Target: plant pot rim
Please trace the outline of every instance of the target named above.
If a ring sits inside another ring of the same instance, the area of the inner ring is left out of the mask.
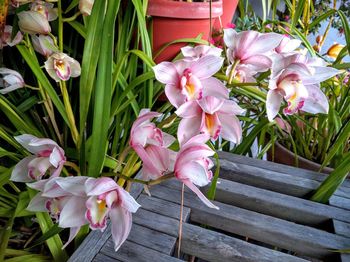
[[[209,10],[210,10],[209,6],[209,2],[188,2],[168,0],[149,0],[148,5],[147,11],[147,15],[159,17],[165,17],[181,19],[210,19]],[[212,18],[215,18],[221,16],[223,12],[222,5],[222,0],[217,0],[219,1],[212,2],[212,8],[211,12],[212,14]]]

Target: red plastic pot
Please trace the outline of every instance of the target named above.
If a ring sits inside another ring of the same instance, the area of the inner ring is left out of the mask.
[[[232,20],[236,9],[238,4],[238,0],[222,0],[223,12],[223,13],[220,17],[221,22],[223,27],[225,28],[227,25],[227,24],[232,23]],[[219,19],[217,18],[214,25],[215,30],[217,30],[221,29],[221,27]]]
[[[187,2],[168,0],[149,0],[147,14],[153,17],[153,54],[155,54],[166,44],[172,41],[183,38],[195,38],[201,33],[203,39],[208,39],[210,30],[210,11],[209,2]],[[167,60],[173,59],[182,47],[186,45],[185,43],[180,43],[171,45],[168,47],[155,58],[156,63]],[[216,18],[222,14],[222,0],[212,2],[212,23],[214,24]]]

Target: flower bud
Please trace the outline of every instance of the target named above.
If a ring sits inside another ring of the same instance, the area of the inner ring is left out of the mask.
[[[328,49],[327,54],[330,57],[334,59],[336,59],[338,56],[340,52],[344,47],[345,46],[337,43],[336,43],[334,44]]]
[[[85,16],[87,16],[91,14],[91,12],[94,2],[94,0],[80,0],[79,3],[79,9],[81,13]]]
[[[45,16],[35,11],[24,11],[19,13],[18,14],[19,21],[18,24],[19,26],[21,31],[26,33],[33,34],[47,34],[51,32],[51,28]]]
[[[320,52],[321,48],[318,44],[314,44],[316,45],[313,45],[313,49],[317,52]]]
[[[323,36],[322,35],[318,35],[316,38],[316,43],[319,44],[320,44],[323,39]]]

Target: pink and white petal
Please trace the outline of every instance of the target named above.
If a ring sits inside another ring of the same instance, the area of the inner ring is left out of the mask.
[[[79,196],[86,196],[85,189],[85,182],[87,181],[88,177],[79,176],[75,177],[71,176],[72,177],[67,177],[61,178],[56,180],[56,182],[61,188],[67,192],[71,193],[72,195]]]
[[[270,68],[272,67],[272,60],[268,57],[264,55],[253,55],[255,56],[251,56],[241,61],[242,64],[246,64],[250,66],[251,70],[258,72],[262,72],[266,71]]]
[[[132,129],[132,131],[136,128],[145,123],[149,123],[150,120],[156,117],[158,117],[162,115],[161,113],[151,111],[147,112],[143,110],[141,110],[140,114],[133,124]]]
[[[218,98],[227,99],[229,98],[229,91],[226,87],[221,81],[216,78],[212,77],[209,77],[202,82],[203,90],[203,97],[209,96],[213,96]]]
[[[212,55],[208,55],[202,57],[193,63],[190,68],[194,76],[195,75],[200,80],[209,78],[210,77],[220,70],[224,60],[223,58]]]
[[[28,163],[28,173],[29,177],[30,177],[37,180],[41,179],[46,173],[49,168],[51,167],[51,162],[50,164],[49,158],[45,157],[37,157]]]
[[[289,39],[287,43],[281,48],[280,52],[287,53],[289,53],[295,50],[300,46],[301,42],[299,39]]]
[[[65,163],[61,163],[57,168],[51,168],[50,171],[50,176],[53,177],[59,177],[62,171],[64,164]]]
[[[78,77],[81,73],[81,67],[79,62],[74,59],[72,59],[71,63],[70,61],[71,73],[71,77]]]
[[[30,141],[29,142],[28,146],[30,147],[32,151],[28,150],[31,152],[35,154],[40,154],[42,151],[51,150],[55,147],[56,147],[60,148],[56,142],[50,139],[46,138],[42,138],[32,137],[34,138]],[[61,149],[62,151],[64,150],[62,149]]]
[[[237,144],[241,141],[242,135],[242,128],[239,119],[235,116],[233,115],[219,114],[219,118],[222,124],[221,137],[228,141],[230,141],[236,144]]]
[[[167,62],[165,61],[153,67],[156,79],[160,82],[164,84],[170,84],[177,85],[179,80],[179,77],[178,72],[174,64],[170,62]]]
[[[229,29],[224,29],[224,36],[223,38],[225,43],[228,48],[234,48],[235,46],[236,38],[238,33],[234,30],[231,28],[227,28]]]
[[[145,148],[146,152],[153,165],[157,170],[157,174],[161,175],[165,172],[169,170],[169,164],[170,162],[169,157],[169,153],[167,148],[152,145],[150,145]]]
[[[147,123],[142,125],[141,125],[132,129],[130,137],[130,145],[133,146],[137,144],[144,146],[142,147],[146,146],[146,144],[150,142],[151,139],[150,138],[155,132],[155,124],[153,123]]]
[[[167,147],[166,148],[173,144],[176,140],[175,137],[167,133],[163,132],[162,131],[163,143],[163,147]]]
[[[77,235],[80,230],[80,227],[72,227],[71,229],[70,227],[70,232],[69,237],[67,241],[62,247],[62,249],[65,249],[68,245]]]
[[[237,58],[241,60],[245,59],[250,56],[249,50],[250,51],[254,52],[250,49],[254,49],[254,45],[258,38],[261,34],[256,31],[243,31],[239,33],[238,33],[236,37],[236,40],[234,44],[235,55],[236,57]]]
[[[52,165],[56,168],[63,162],[65,162],[66,159],[64,155],[64,151],[60,148],[56,147],[54,147],[50,156],[49,160]]]
[[[87,208],[85,215],[86,218],[89,223],[90,228],[93,230],[99,229],[103,232],[107,226],[107,218],[110,210],[106,205],[105,201],[100,199],[99,198],[95,196],[91,196],[86,202],[86,210]]]
[[[30,144],[31,140],[35,139],[36,137],[32,135],[28,134],[24,134],[22,135],[16,136],[14,137],[17,142],[23,147],[30,152],[35,154],[36,153],[37,153],[36,150],[35,146],[34,149]],[[35,152],[32,152],[32,150],[35,151]]]
[[[180,150],[180,151],[177,156],[174,169],[176,173],[179,170],[181,170],[183,166],[187,164],[189,162],[195,160],[206,158],[214,155],[215,153],[210,147],[205,144],[200,144],[192,143],[190,144],[186,144],[186,146]]]
[[[210,138],[210,136],[206,134],[199,134],[195,136],[194,136],[185,143],[187,144],[184,144],[182,148],[189,147],[194,144],[206,144]]]
[[[199,197],[202,202],[210,208],[213,208],[219,210],[219,207],[216,206],[206,198],[204,194],[189,180],[183,180],[182,182],[188,187]]]
[[[30,188],[35,189],[35,190],[43,192],[46,184],[50,179],[42,179],[44,180],[40,180],[32,183],[26,183],[26,185]]]
[[[207,174],[208,170],[202,165],[196,161],[191,161],[183,166],[182,168],[175,173],[176,178],[180,180],[184,180],[189,179],[192,183],[201,187],[206,185],[210,182],[209,178]]]
[[[209,97],[205,97],[202,99],[197,101],[201,108],[204,112],[209,114],[213,114],[218,111],[219,111],[223,104],[224,104],[224,100],[211,96],[207,96]]]
[[[241,108],[235,101],[231,100],[225,100],[223,104],[218,112],[220,114],[228,114],[233,115],[231,114],[238,115],[242,115],[245,111],[245,109]]]
[[[177,137],[179,141],[180,145],[182,145],[185,143],[194,136],[198,134],[199,134],[200,130],[201,121],[201,117],[200,115],[192,118],[185,118],[181,120],[179,124],[177,133]]]
[[[46,207],[46,203],[48,199],[48,198],[41,196],[41,194],[39,193],[35,196],[34,196],[28,205],[28,207],[26,208],[28,211],[37,212],[46,212],[48,211]]]
[[[107,177],[101,177],[101,178],[94,179],[96,178],[88,178],[85,183],[85,191],[88,196],[99,195],[103,194],[110,191],[117,189],[119,187],[115,181],[111,178]]]
[[[179,107],[175,112],[179,117],[184,118],[190,118],[197,117],[201,115],[202,111],[200,107],[197,102],[198,101],[192,100],[187,102],[186,102]]]
[[[200,128],[200,132],[202,133],[209,134],[212,139],[216,140],[221,132],[222,126],[217,113],[211,114],[203,113],[202,115],[202,119]]]
[[[121,207],[122,207],[132,213],[135,213],[138,209],[140,206],[136,201],[130,194],[129,192],[120,187],[118,190],[118,195],[121,201]]]
[[[127,210],[121,207],[116,207],[111,209],[110,214],[111,223],[112,239],[113,237],[115,251],[117,251],[127,238],[130,232],[132,224],[132,217],[131,213]]]
[[[249,56],[254,55],[263,54],[276,48],[281,42],[284,36],[280,34],[272,33],[265,33],[263,34],[259,34],[259,38],[258,36],[247,51],[249,55]]]
[[[309,85],[311,86],[306,86],[306,87],[308,91],[309,95],[307,99],[305,99],[304,104],[301,110],[314,114],[320,113],[327,114],[329,110],[329,105],[328,100],[324,93],[320,90],[319,86],[315,85]]]
[[[45,184],[43,192],[42,190],[42,195],[46,197],[53,198],[54,198],[71,195],[71,192],[68,192],[63,189],[58,185],[57,181],[58,181],[66,178],[58,177],[54,177],[46,180],[48,181]]]
[[[283,99],[283,96],[276,90],[269,90],[267,94],[266,104],[266,108],[267,116],[270,122],[273,121],[273,120],[278,113]]]
[[[33,156],[28,156],[17,163],[13,170],[11,174],[10,180],[12,181],[19,182],[29,182],[33,181],[33,178],[29,177],[28,174],[28,166],[31,161],[37,157]]]
[[[302,80],[304,85],[308,85],[317,84],[322,82],[342,72],[332,67],[314,67],[315,72],[314,75],[305,77],[304,76]]]
[[[178,85],[171,84],[167,84],[165,87],[165,93],[170,103],[176,108],[177,108],[183,104],[186,100],[186,96],[182,94],[181,89],[176,86]]]
[[[85,216],[86,210],[86,202],[87,198],[83,197],[71,196],[64,205],[60,213],[59,220],[59,227],[64,228],[66,228],[79,227],[89,223],[86,218]]]
[[[189,57],[193,58],[197,57],[197,53],[196,53],[194,48],[190,46],[184,46],[186,47],[182,47],[181,50],[182,53],[184,57]]]
[[[169,154],[169,171],[172,172],[174,171],[174,168],[177,155],[177,152],[173,151],[169,149],[168,148]]]
[[[145,167],[146,168],[148,172],[153,174],[153,176],[159,177],[162,175],[160,171],[155,166],[152,159],[149,156],[144,147],[143,147],[139,145],[135,145],[133,148],[143,162],[143,167]]]

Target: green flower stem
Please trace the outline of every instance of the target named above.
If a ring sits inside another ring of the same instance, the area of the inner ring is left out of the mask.
[[[115,176],[123,179],[127,181],[138,183],[149,186],[154,185],[160,184],[162,182],[175,177],[174,174],[174,173],[167,174],[157,179],[147,181],[139,179],[129,177],[119,173],[114,173],[111,172],[107,173],[103,173],[100,175],[105,176]]]
[[[81,174],[79,167],[74,163],[69,161],[66,161],[64,164],[64,166],[68,166],[75,170],[77,174],[79,177]]]
[[[72,16],[67,18],[63,18],[62,21],[65,22],[71,22],[75,20],[81,13],[79,10],[77,13],[76,13]]]
[[[240,60],[235,60],[234,64],[233,64],[229,74],[228,83],[229,84],[231,84],[234,76],[234,73],[238,64],[240,63]]]
[[[63,51],[63,26],[62,9],[62,5],[61,0],[58,0],[58,33],[59,49],[62,53]]]
[[[69,98],[69,96],[65,81],[61,81],[59,82],[63,99],[64,104],[68,118],[69,124],[70,124],[70,128],[73,140],[76,145],[78,145],[79,137],[79,133],[77,129],[73,112]]]

